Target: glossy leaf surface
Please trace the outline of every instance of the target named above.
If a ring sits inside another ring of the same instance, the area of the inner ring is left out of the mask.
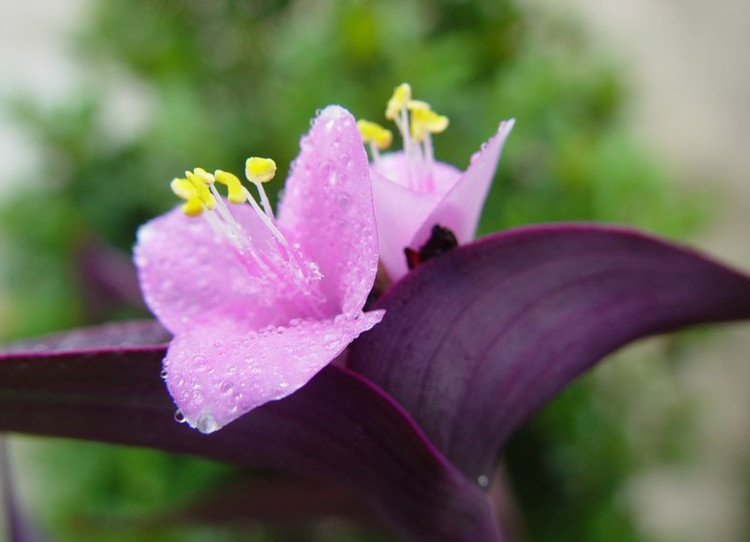
[[[400,407],[359,375],[335,366],[329,366],[300,391],[281,401],[269,403],[213,434],[207,436],[174,421],[174,407],[159,376],[165,346],[142,344],[159,331],[138,323],[144,333],[140,335],[130,327],[130,346],[118,341],[116,348],[105,348],[106,336],[118,337],[111,325],[103,329],[101,338],[95,330],[77,331],[67,344],[76,344],[76,350],[59,349],[66,343],[63,335],[40,343],[55,349],[30,351],[28,342],[23,352],[8,352],[0,358],[0,430],[78,438],[147,447],[201,456],[244,465],[275,467],[330,480],[354,490],[378,510],[387,522],[407,540],[488,541],[501,540],[489,499],[481,490],[468,481],[434,449]],[[86,348],[82,337],[86,337],[96,348]]]
[[[520,229],[497,234],[428,261],[387,292],[374,306],[386,309],[384,321],[353,344],[349,367],[373,381],[407,410],[431,441],[470,479],[490,475],[498,451],[509,435],[564,387],[607,354],[635,339],[699,323],[726,321],[750,317],[750,278],[694,252],[631,230],[593,225],[556,225]]]

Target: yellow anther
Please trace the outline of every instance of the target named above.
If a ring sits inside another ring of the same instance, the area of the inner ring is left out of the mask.
[[[186,215],[190,217],[194,217],[198,216],[203,213],[204,207],[203,202],[197,197],[188,198],[181,208],[181,211]]]
[[[227,188],[227,199],[232,203],[239,204],[244,203],[247,199],[240,180],[238,177],[231,173],[220,170],[215,170],[214,175],[215,181],[226,186]]]
[[[246,176],[252,183],[264,183],[270,180],[274,177],[276,170],[276,164],[272,159],[256,157],[251,157],[246,160],[245,171]]]
[[[405,106],[412,112],[417,111],[431,111],[431,107],[429,103],[422,100],[409,100]]]
[[[213,183],[213,176],[212,176],[200,168],[196,168],[193,172],[186,172],[186,180],[191,183],[195,191],[195,196],[199,198],[208,209],[213,209],[217,203],[208,186],[209,183],[208,178]]]
[[[171,183],[171,189],[180,198],[187,201],[181,208],[183,213],[192,217],[200,215],[205,208],[211,209],[216,204],[213,196],[209,193],[209,200],[207,201],[202,198],[194,182],[186,178],[174,178]],[[202,185],[205,190],[205,185]]]
[[[176,178],[172,180],[170,185],[173,192],[179,197],[186,200],[192,197],[196,196],[196,190],[191,182],[184,178]]]
[[[449,120],[446,116],[440,115],[429,109],[424,109],[418,108],[412,110],[411,123],[411,136],[416,141],[423,141],[426,137],[428,133],[433,134],[443,132],[448,126]]]
[[[360,120],[356,123],[365,143],[372,143],[379,149],[386,149],[391,145],[393,138],[392,132],[371,121],[364,120]]]
[[[212,175],[202,168],[197,167],[193,170],[192,174],[199,178],[206,184],[213,184],[215,180],[214,176]],[[186,171],[186,175],[188,174]]]
[[[389,120],[394,120],[401,112],[411,100],[411,86],[407,83],[403,83],[396,87],[392,96],[388,101],[385,116]]]

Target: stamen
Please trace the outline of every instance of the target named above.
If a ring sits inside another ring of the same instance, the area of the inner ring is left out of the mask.
[[[198,216],[202,213],[204,209],[213,209],[216,204],[216,200],[202,181],[191,173],[185,178],[177,178],[173,179],[170,186],[172,190],[177,196],[186,201],[181,210],[188,216]]]
[[[227,198],[231,203],[240,204],[246,202],[246,196],[241,182],[238,177],[231,173],[220,170],[215,170],[214,177],[216,181],[226,186],[228,193]]]
[[[364,143],[369,144],[370,150],[374,161],[379,161],[380,157],[380,150],[386,149],[391,145],[393,138],[392,132],[373,122],[365,120],[358,120],[357,125]]]
[[[388,102],[385,114],[386,119],[395,121],[397,116],[398,117],[411,99],[411,86],[407,83],[402,83],[394,89],[394,93]]]
[[[203,203],[197,195],[193,185],[187,179],[181,178],[174,178],[170,185],[172,190],[177,196],[186,201],[181,208],[183,213],[192,217],[199,216],[203,211]]]
[[[411,187],[417,190],[431,191],[434,183],[432,172],[434,157],[431,135],[443,132],[449,126],[449,119],[433,111],[429,103],[421,100],[412,99],[411,87],[405,82],[394,89],[393,95],[388,101],[385,113],[386,118],[393,121],[401,133],[406,161],[406,176]],[[380,148],[375,138],[375,128],[386,131],[375,124],[360,120],[359,126],[365,143],[370,143],[371,153],[376,164],[380,157],[378,150]]]
[[[414,140],[418,142],[422,142],[427,138],[429,134],[440,133],[444,131],[449,126],[449,119],[442,115],[437,114],[428,107],[426,108],[421,107],[412,109],[411,122],[411,135]]]
[[[263,208],[266,214],[270,217],[274,217],[271,206],[262,184],[268,182],[275,176],[276,168],[276,164],[272,159],[256,157],[251,157],[246,160],[245,169],[245,173],[248,180],[257,186]]]
[[[242,187],[243,192],[247,200],[253,208],[258,216],[268,228],[277,240],[285,246],[288,246],[288,243],[283,235],[276,227],[273,218],[264,212],[255,200],[251,193],[244,187]]]
[[[417,111],[431,111],[431,107],[429,103],[425,101],[421,100],[410,99],[406,104],[407,109],[412,112]]]
[[[262,184],[274,178],[276,166],[273,160],[254,157],[246,160],[246,176],[257,186],[263,209],[235,174],[217,169],[213,175],[200,168],[185,172],[185,178],[174,179],[171,184],[174,193],[186,201],[181,210],[188,216],[203,215],[214,233],[231,244],[249,273],[260,280],[292,284],[296,286],[287,292],[291,295],[296,291],[303,292],[312,311],[318,310],[317,300],[322,296],[316,285],[321,275],[316,263],[307,261],[287,240],[276,225],[268,198]],[[234,204],[249,203],[274,240],[268,243],[255,243],[250,235],[235,218],[216,187],[216,182],[227,187],[227,201]]]

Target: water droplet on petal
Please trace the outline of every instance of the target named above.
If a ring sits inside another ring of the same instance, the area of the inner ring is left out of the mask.
[[[336,200],[339,207],[343,210],[349,207],[351,203],[351,198],[346,192],[341,192],[337,194]]]
[[[203,413],[199,418],[196,424],[196,428],[201,432],[205,434],[211,433],[217,430],[220,427],[211,414]]]
[[[181,409],[177,409],[174,414],[174,418],[176,422],[181,423],[185,423],[186,419]]]
[[[220,386],[220,390],[222,394],[229,394],[233,392],[234,388],[233,384],[230,382],[222,382]]]
[[[480,475],[477,479],[477,482],[479,486],[483,488],[487,488],[489,485],[489,480],[488,476],[484,475]]]

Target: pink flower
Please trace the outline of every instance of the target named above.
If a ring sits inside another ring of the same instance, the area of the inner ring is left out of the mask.
[[[451,230],[460,244],[474,239],[482,208],[494,176],[504,143],[514,124],[514,120],[500,122],[497,133],[472,156],[468,169],[464,173],[451,165],[434,160],[431,134],[442,132],[448,125],[448,119],[434,112],[427,103],[412,99],[410,86],[404,83],[396,88],[386,110],[386,117],[397,124],[404,143],[404,151],[380,155],[379,151],[389,146],[392,139],[390,131],[368,121],[358,121],[365,142],[370,144],[373,161],[371,169],[381,260],[392,280],[396,280],[408,272],[403,248],[417,249],[428,240],[433,226],[437,224]]]
[[[343,351],[353,339],[382,320],[383,311],[363,312],[363,306],[374,281],[378,263],[378,244],[367,158],[353,117],[339,106],[329,106],[316,118],[309,134],[301,139],[301,151],[292,168],[276,219],[260,184],[272,178],[276,165],[269,159],[248,158],[246,175],[260,191],[260,206],[236,176],[219,170],[212,175],[199,168],[172,182],[172,189],[187,202],[181,207],[151,221],[140,228],[135,253],[141,286],[150,309],[174,336],[164,361],[164,376],[178,409],[176,417],[209,434],[261,404],[292,394]],[[219,196],[215,183],[227,185],[228,202]]]

